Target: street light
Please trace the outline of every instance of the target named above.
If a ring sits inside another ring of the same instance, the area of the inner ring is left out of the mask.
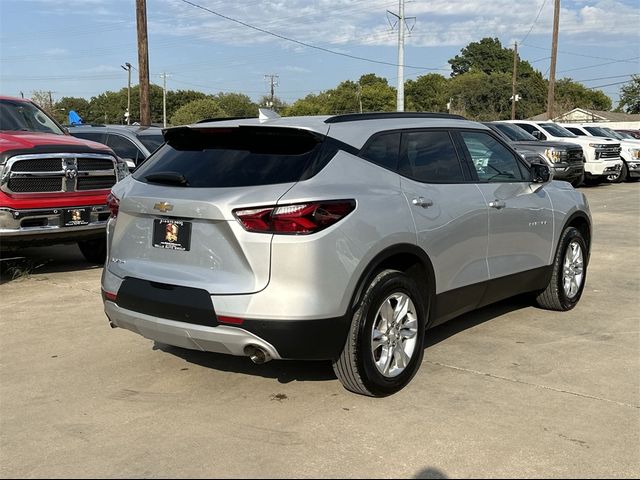
[[[125,115],[127,119],[127,125],[130,125],[130,112],[131,90],[131,71],[132,65],[128,62],[126,62],[124,66],[122,64],[121,66],[124,70],[128,71],[128,91],[127,110]]]

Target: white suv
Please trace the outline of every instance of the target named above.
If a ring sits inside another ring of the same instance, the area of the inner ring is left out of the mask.
[[[523,120],[509,120],[505,122],[513,123],[522,128],[540,140],[549,140],[582,145],[585,159],[585,180],[598,182],[607,180],[611,176],[617,176],[622,169],[623,163],[620,157],[620,142],[603,139],[592,139],[576,135],[557,123],[549,122],[538,122]]]

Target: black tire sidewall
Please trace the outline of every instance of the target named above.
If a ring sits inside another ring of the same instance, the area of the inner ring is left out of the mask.
[[[88,262],[96,264],[104,264],[106,259],[106,238],[78,241],[78,245],[83,255]]]
[[[362,315],[358,330],[356,358],[358,370],[361,378],[367,389],[377,396],[390,395],[397,392],[409,383],[418,370],[423,358],[424,350],[424,334],[426,327],[426,317],[427,307],[425,303],[426,294],[421,294],[415,282],[402,272],[389,271],[379,280],[373,288],[368,289],[360,305],[360,314]],[[377,312],[383,301],[395,292],[407,294],[411,299],[415,306],[418,319],[418,336],[415,348],[410,362],[401,374],[393,378],[387,378],[380,373],[375,365],[371,351],[371,335]]]
[[[556,275],[558,298],[561,303],[564,310],[572,309],[579,301],[582,295],[586,283],[588,259],[588,251],[586,243],[580,231],[573,227],[569,227],[564,231],[556,258],[554,267]],[[568,248],[572,241],[576,241],[580,246],[582,250],[583,260],[583,278],[578,292],[574,297],[570,298],[565,294],[563,278],[563,268],[565,256]]]

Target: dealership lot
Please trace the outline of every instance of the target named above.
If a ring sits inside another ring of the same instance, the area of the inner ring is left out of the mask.
[[[101,270],[86,263],[75,245],[25,251],[26,260],[5,261],[0,292],[0,473],[1,477],[139,477],[162,476],[201,477],[292,477],[296,476],[441,478],[466,476],[567,477],[640,476],[640,300],[640,183],[584,187],[594,218],[594,241],[584,297],[575,309],[565,314],[535,309],[520,299],[503,302],[464,316],[429,332],[424,364],[411,384],[397,395],[382,400],[355,396],[342,388],[329,363],[273,362],[258,367],[247,360],[159,345],[122,329],[111,330],[102,311],[99,281]]]

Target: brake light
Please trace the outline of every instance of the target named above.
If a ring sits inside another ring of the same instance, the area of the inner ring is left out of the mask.
[[[329,227],[342,219],[355,209],[356,204],[355,200],[340,200],[336,201],[321,201],[279,206],[260,207],[245,209],[234,210],[234,214],[246,230],[252,232],[286,234],[311,234]]]
[[[111,192],[110,192],[107,198],[107,206],[110,211],[111,215],[111,218],[116,218],[118,214],[119,208],[119,199]]]
[[[103,289],[102,290],[102,295],[103,301],[109,300],[108,301],[116,302],[117,300],[117,294],[115,293],[109,292]]]

